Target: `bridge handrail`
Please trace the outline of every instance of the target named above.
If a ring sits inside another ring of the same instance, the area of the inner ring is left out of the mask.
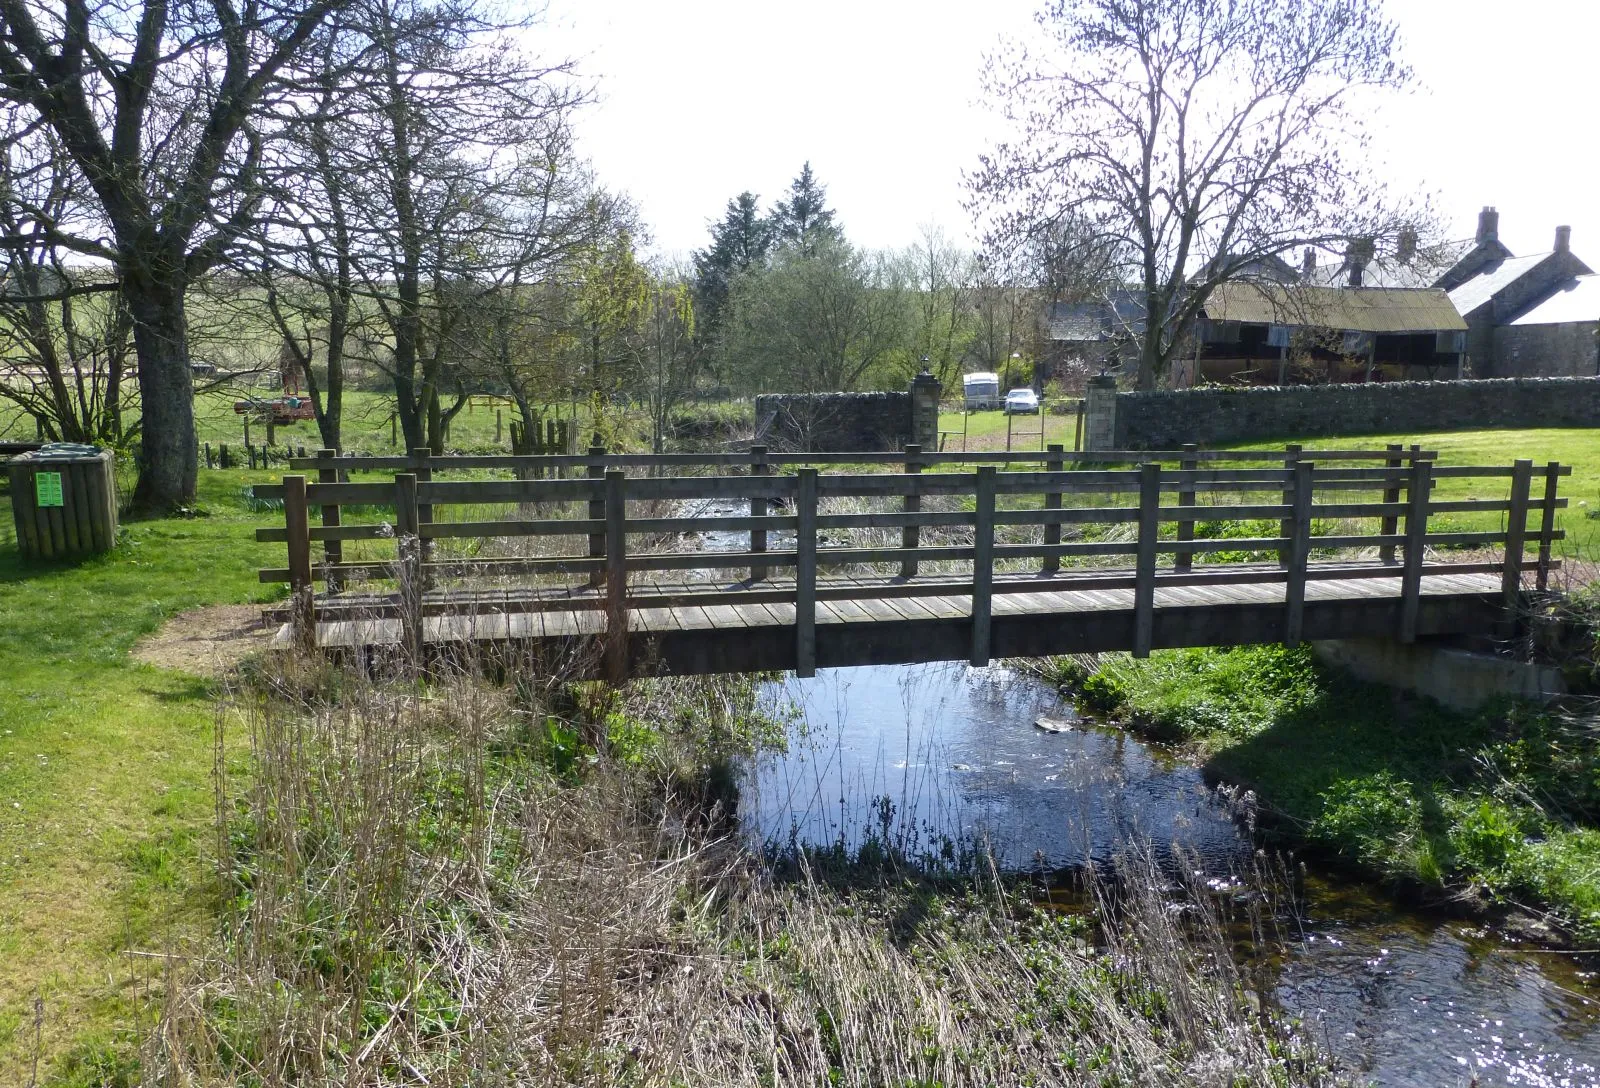
[[[793,586],[780,587],[797,609],[797,653],[803,670],[814,657],[814,610],[819,591],[819,568],[899,563],[903,578],[915,579],[923,562],[972,563],[966,581],[929,583],[972,598],[973,660],[988,659],[989,600],[994,592],[1015,592],[1016,578],[994,572],[995,563],[1042,559],[1039,578],[1077,582],[1103,574],[1060,574],[1061,558],[1134,557],[1133,572],[1110,576],[1134,589],[1134,653],[1148,653],[1154,588],[1158,585],[1286,582],[1286,642],[1299,642],[1306,584],[1319,576],[1309,562],[1312,549],[1379,548],[1382,559],[1367,576],[1402,577],[1400,638],[1413,639],[1423,569],[1500,570],[1506,606],[1517,603],[1529,540],[1538,546],[1535,583],[1543,590],[1552,567],[1551,544],[1564,536],[1554,525],[1559,477],[1571,470],[1554,462],[1544,466],[1543,496],[1532,496],[1533,462],[1446,469],[1421,456],[1399,469],[1390,449],[1385,467],[1366,469],[1296,460],[1284,469],[1170,469],[1148,461],[1135,470],[1002,471],[983,465],[973,473],[824,474],[809,466],[792,475],[632,478],[614,467],[598,479],[529,479],[434,482],[403,472],[390,483],[341,483],[330,469],[315,483],[289,475],[279,489],[285,506],[285,528],[257,530],[258,539],[286,542],[289,566],[261,570],[262,582],[289,581],[296,629],[315,639],[314,579],[336,591],[353,579],[394,579],[400,586],[400,612],[410,645],[420,638],[423,591],[440,577],[586,574],[596,600],[603,600],[611,643],[626,643],[627,614],[651,594],[630,593],[630,572],[750,568],[750,585],[729,597],[746,601],[773,568],[794,569]],[[434,540],[473,536],[588,536],[588,554],[434,560],[430,550]],[[541,517],[463,522],[435,521],[436,505],[533,503],[587,501],[586,519]],[[628,537],[711,529],[749,533],[748,551],[630,552]],[[627,503],[730,498],[750,502],[751,515],[711,518],[630,516]],[[1432,500],[1436,479],[1510,477],[1509,499]],[[1230,551],[1278,552],[1280,572],[1191,569],[1192,556]],[[387,506],[395,512],[395,525],[309,524],[311,506],[335,509],[354,503]],[[901,528],[900,547],[833,546],[817,541],[819,529]],[[1429,516],[1447,511],[1505,513],[1504,530],[1428,532]],[[1278,534],[1228,539],[1194,539],[1197,522],[1276,519]],[[1427,564],[1427,547],[1505,545],[1500,563]],[[397,539],[396,561],[345,563],[336,548],[342,541],[387,537]],[[1132,540],[1060,541],[1062,524],[1136,524]],[[899,497],[902,511],[823,513],[820,498]],[[1317,517],[1382,520],[1376,534],[1313,535]],[[1282,502],[1198,502],[1198,491],[1279,491]],[[1063,508],[1066,493],[1138,496],[1138,505]],[[928,545],[919,540],[920,529],[972,527],[972,543]],[[1384,501],[1317,503],[1317,494],[1325,491],[1380,490]],[[1043,526],[1043,541],[1015,543],[996,539],[997,526]],[[921,498],[937,494],[972,498],[972,509],[923,511]],[[795,531],[792,550],[768,550],[768,532]],[[1023,494],[1042,498],[1038,508],[1004,508],[999,499]],[[312,542],[325,543],[325,563],[312,563]],[[768,502],[791,504],[793,513],[767,513]],[[1172,568],[1157,568],[1159,555],[1175,556]],[[1542,514],[1537,529],[1526,524],[1534,511]],[[1177,505],[1162,504],[1162,496],[1176,492]],[[1176,525],[1176,535],[1163,537],[1163,524]]]

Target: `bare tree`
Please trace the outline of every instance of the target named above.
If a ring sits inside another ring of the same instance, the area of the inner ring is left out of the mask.
[[[1045,239],[1068,240],[1057,260],[1082,250],[1090,261],[1106,259],[1140,300],[1138,384],[1153,389],[1185,342],[1211,290],[1263,260],[1307,245],[1333,249],[1354,238],[1388,239],[1428,218],[1426,208],[1396,204],[1367,166],[1364,118],[1378,92],[1391,92],[1408,84],[1412,74],[1397,58],[1396,33],[1377,0],[1050,0],[1038,16],[1038,40],[1011,43],[988,63],[985,89],[1012,130],[968,179],[970,208],[985,220],[989,246],[1013,249]]]
[[[903,256],[912,290],[910,360],[916,369],[925,364],[947,389],[960,381],[961,365],[972,344],[976,322],[975,309],[977,267],[973,256],[950,242],[936,225],[921,228],[922,237]]]
[[[197,467],[185,296],[191,283],[217,263],[253,218],[259,197],[258,166],[266,133],[255,125],[261,103],[278,90],[277,74],[300,50],[340,0],[245,0],[242,7],[228,0],[171,3],[166,0],[62,0],[57,9],[36,0],[0,0],[0,98],[18,106],[3,137],[10,145],[27,139],[36,125],[48,128],[94,201],[81,217],[59,218],[38,204],[20,210],[65,251],[112,266],[132,326],[141,395],[143,456],[133,504],[148,511],[169,510],[193,499]]]

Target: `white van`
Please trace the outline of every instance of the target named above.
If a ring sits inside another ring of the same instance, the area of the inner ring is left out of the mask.
[[[967,411],[973,411],[999,408],[1001,403],[999,374],[991,372],[967,373],[963,378],[964,406]]]

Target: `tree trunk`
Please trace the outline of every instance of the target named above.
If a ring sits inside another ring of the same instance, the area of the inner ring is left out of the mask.
[[[163,516],[195,500],[197,463],[192,377],[188,352],[184,284],[130,270],[125,273],[123,292],[132,319],[142,411],[142,453],[132,507],[137,513]]]

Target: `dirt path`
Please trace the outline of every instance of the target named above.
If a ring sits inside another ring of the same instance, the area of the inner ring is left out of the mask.
[[[267,647],[276,626],[261,621],[261,605],[220,605],[198,608],[175,616],[157,632],[141,640],[131,651],[133,657],[143,663],[213,677],[226,673],[247,656]]]

